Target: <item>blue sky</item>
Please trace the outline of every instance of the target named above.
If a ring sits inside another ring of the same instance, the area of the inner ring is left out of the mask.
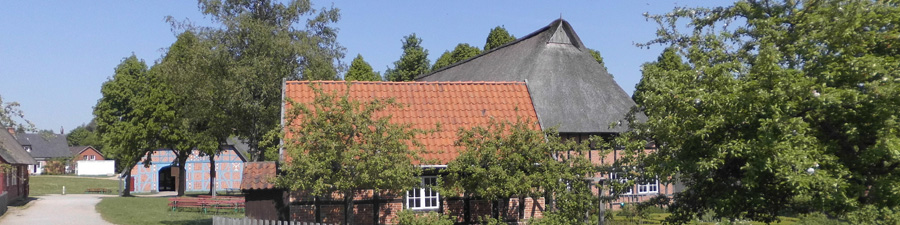
[[[180,20],[188,19],[199,24],[210,24],[210,20],[199,12],[196,1],[118,1],[104,0],[100,1],[8,1],[0,9],[0,94],[5,102],[18,101],[27,116],[39,129],[51,129],[58,132],[61,127],[68,131],[91,120],[93,107],[101,96],[100,87],[113,73],[114,67],[133,53],[151,66],[175,40],[175,35],[164,19],[168,15]],[[460,42],[482,47],[491,28],[502,25],[515,37],[522,37],[561,17],[569,22],[587,47],[599,50],[618,84],[630,94],[641,77],[640,65],[656,59],[663,47],[654,46],[649,49],[636,48],[633,43],[647,42],[655,37],[656,24],[645,20],[642,13],[660,14],[668,12],[678,6],[702,6],[729,5],[730,1],[654,1],[646,0],[624,1],[459,1],[312,1],[317,8],[333,6],[341,10],[341,19],[335,26],[340,29],[338,40],[347,50],[344,62],[348,64],[359,53],[378,71],[383,71],[401,56],[401,37],[415,32],[422,39],[432,63],[446,50],[451,50]]]

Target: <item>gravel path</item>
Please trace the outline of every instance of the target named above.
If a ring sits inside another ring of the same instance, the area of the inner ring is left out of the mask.
[[[0,224],[71,224],[75,225],[84,224],[95,224],[102,225],[111,224],[102,219],[100,215],[95,209],[96,204],[100,202],[100,197],[111,197],[108,195],[74,194],[68,195],[51,195],[41,196],[21,209],[15,209],[11,207],[9,211],[0,219]]]

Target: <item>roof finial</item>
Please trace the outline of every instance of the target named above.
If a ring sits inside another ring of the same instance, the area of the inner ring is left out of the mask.
[[[560,15],[559,19],[562,20],[562,13],[560,13]]]

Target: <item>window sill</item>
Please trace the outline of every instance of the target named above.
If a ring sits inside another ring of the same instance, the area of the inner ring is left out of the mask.
[[[416,209],[408,208],[405,210],[409,210],[418,213],[436,212],[440,212],[439,211],[440,208],[418,208]]]

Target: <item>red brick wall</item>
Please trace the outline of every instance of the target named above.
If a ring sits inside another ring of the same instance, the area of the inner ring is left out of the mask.
[[[315,207],[312,203],[314,199],[305,193],[295,192],[290,195],[291,202],[303,201],[305,204],[292,204],[290,210],[291,219],[302,222],[315,222]],[[396,224],[397,214],[404,209],[403,197],[386,193],[379,194],[382,200],[387,197],[391,199],[379,203],[378,224]],[[320,214],[322,223],[330,223],[341,224],[344,219],[344,206],[340,204],[324,204],[328,201],[335,203],[341,199],[341,194],[336,193],[331,195],[332,199],[320,198]],[[370,203],[355,203],[353,217],[355,224],[374,224],[374,206]],[[470,222],[477,222],[479,218],[491,216],[491,202],[486,200],[470,200]],[[525,213],[523,221],[532,218],[542,218],[545,207],[543,198],[535,199],[525,198]],[[456,217],[458,222],[464,222],[464,200],[460,199],[448,200],[444,199],[442,206],[445,214]],[[509,203],[500,202],[500,212],[503,217],[509,219],[519,218],[518,209],[518,199],[510,199]],[[357,192],[356,201],[362,201],[371,200],[373,196],[371,190]]]
[[[18,199],[27,197],[28,191],[28,185],[27,181],[28,177],[28,172],[27,165],[13,165],[13,171],[8,172],[0,172],[0,179],[2,179],[3,190],[8,192],[7,196],[8,200],[13,201]],[[14,176],[14,183],[7,183],[7,177]]]
[[[87,149],[81,152],[80,154],[73,157],[73,161],[77,161],[84,160],[84,157],[87,156],[92,155],[96,158],[93,160],[105,160],[105,159],[99,152],[92,148],[87,148]]]

